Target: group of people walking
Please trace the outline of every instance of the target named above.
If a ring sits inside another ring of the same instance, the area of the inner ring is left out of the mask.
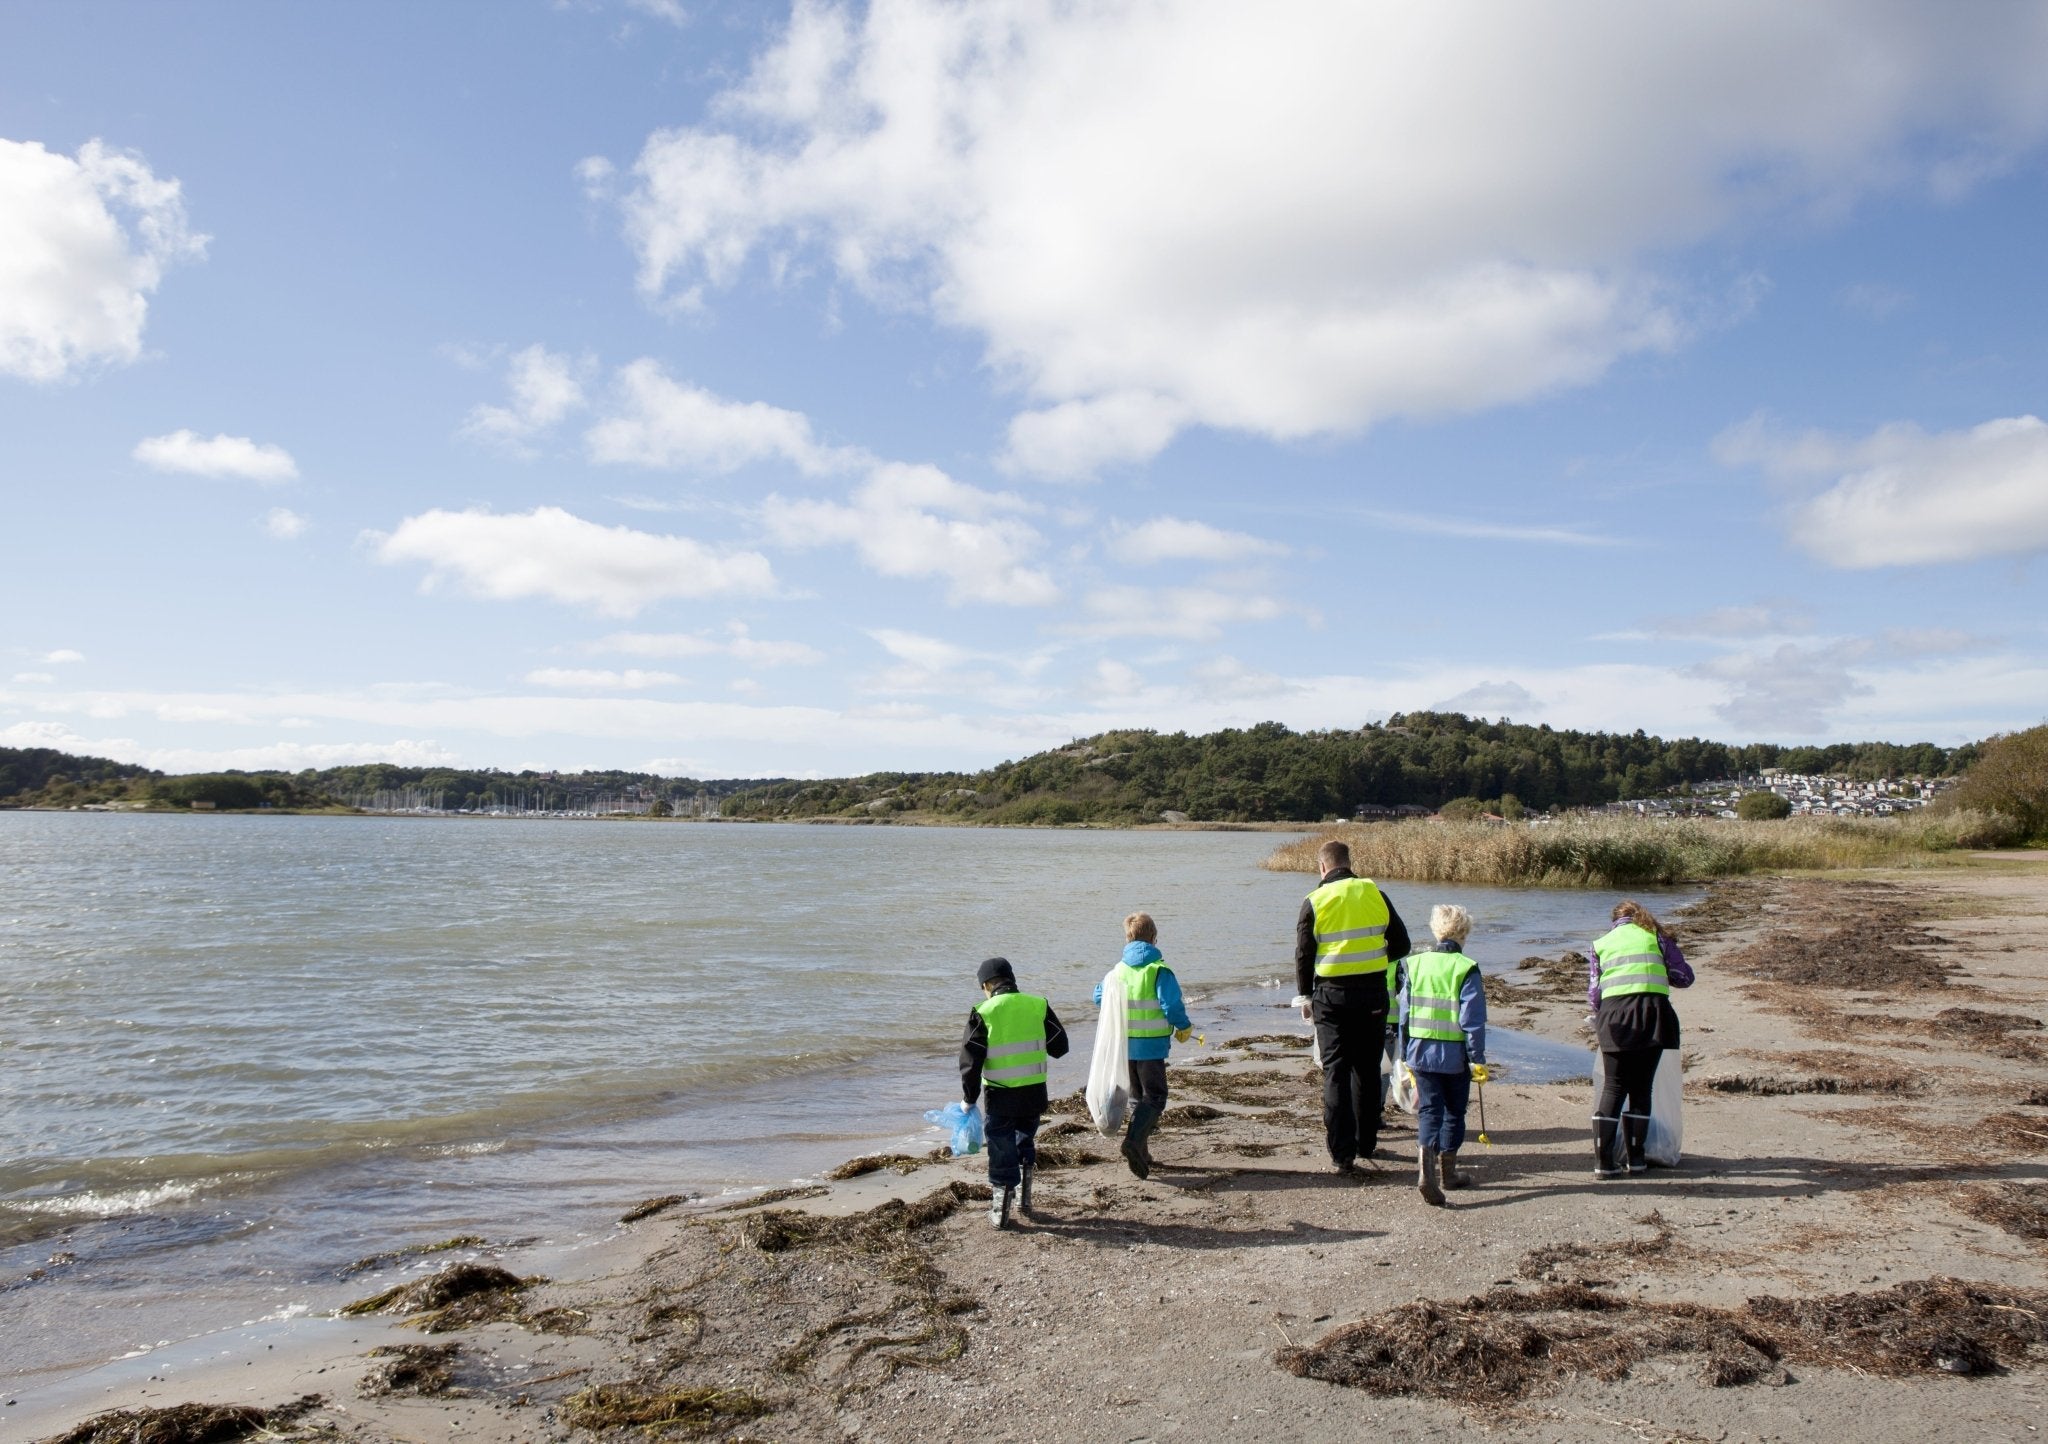
[[[1398,910],[1374,881],[1354,875],[1348,845],[1332,838],[1318,850],[1319,882],[1303,901],[1296,923],[1296,1005],[1313,1028],[1322,1071],[1325,1141],[1333,1168],[1347,1175],[1375,1153],[1385,1099],[1381,1058],[1398,1055],[1415,1081],[1418,1192],[1433,1207],[1470,1182],[1458,1169],[1472,1084],[1487,1082],[1485,994],[1477,963],[1462,951],[1473,921],[1465,908],[1445,904],[1431,908],[1432,947],[1416,950]],[[1623,901],[1589,955],[1588,1004],[1605,1074],[1592,1119],[1595,1178],[1613,1179],[1646,1169],[1652,1089],[1661,1056],[1681,1041],[1670,990],[1690,986],[1694,977],[1672,932],[1635,901]],[[982,962],[977,975],[986,999],[969,1014],[958,1063],[966,1105],[983,1102],[993,1224],[1006,1227],[1014,1209],[1031,1213],[1036,1133],[1047,1107],[1047,1062],[1069,1052],[1067,1033],[1046,999],[1019,991],[1011,963],[999,957]],[[1167,1102],[1166,1064],[1172,1041],[1187,1039],[1191,1026],[1177,979],[1161,958],[1154,919],[1136,912],[1125,921],[1126,947],[1109,983],[1121,983],[1127,1028],[1130,1113],[1121,1153],[1135,1176],[1148,1177],[1152,1164],[1149,1141]]]

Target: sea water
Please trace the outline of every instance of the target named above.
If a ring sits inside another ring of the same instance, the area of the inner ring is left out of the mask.
[[[857,1151],[940,1142],[920,1115],[958,1095],[953,1058],[981,959],[999,953],[1074,1026],[1076,1051],[1053,1071],[1056,1093],[1083,1082],[1092,987],[1118,955],[1126,912],[1149,910],[1205,1034],[1307,1030],[1291,1012],[1293,919],[1310,879],[1257,866],[1286,837],[1254,832],[1147,832],[451,819],[0,813],[0,1390],[245,1322],[327,1310],[363,1291],[343,1277],[352,1259],[467,1232],[501,1245],[601,1237],[625,1207],[656,1193],[720,1193],[808,1179]],[[1587,943],[1604,928],[1609,894],[1387,883],[1419,942],[1433,902],[1462,902],[1477,919],[1468,950],[1490,971]],[[1526,1081],[1587,1072],[1584,1053],[1497,1028],[1489,1056]]]

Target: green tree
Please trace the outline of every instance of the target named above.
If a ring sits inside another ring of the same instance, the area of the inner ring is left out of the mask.
[[[1738,801],[1736,809],[1739,818],[1752,821],[1781,819],[1790,815],[1791,805],[1788,799],[1770,791],[1753,791],[1743,795]]]
[[[1952,796],[1957,806],[1996,812],[2014,819],[2031,839],[2048,840],[2048,723],[2024,731],[1996,736],[1985,743],[1980,757],[1965,775]]]

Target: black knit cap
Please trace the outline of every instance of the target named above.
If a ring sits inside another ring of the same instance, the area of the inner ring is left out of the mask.
[[[980,964],[977,971],[977,982],[984,985],[999,979],[1008,981],[1014,984],[1015,980],[1012,966],[1006,958],[998,956],[989,958]]]

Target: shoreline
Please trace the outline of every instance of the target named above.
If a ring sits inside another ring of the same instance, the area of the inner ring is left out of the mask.
[[[1587,1175],[1584,1085],[1499,1083],[1488,1090],[1492,1145],[1465,1155],[1479,1183],[1443,1211],[1422,1206],[1397,1147],[1413,1137],[1396,1116],[1362,1185],[1321,1167],[1305,1050],[1252,1034],[1229,1057],[1176,1068],[1159,1170],[1144,1184],[1124,1173],[1113,1146],[1060,1110],[1043,1135],[1070,1163],[1044,1166],[1040,1216],[999,1235],[971,1196],[984,1176],[980,1157],[877,1170],[799,1199],[658,1212],[568,1256],[576,1281],[536,1287],[510,1319],[417,1339],[459,1343],[452,1385],[468,1394],[361,1396],[369,1337],[306,1327],[227,1346],[205,1369],[120,1384],[92,1409],[205,1399],[278,1405],[315,1390],[328,1402],[274,1437],[452,1440],[486,1428],[521,1438],[603,1437],[567,1428],[572,1396],[593,1382],[625,1386],[604,1399],[696,1398],[708,1438],[744,1435],[743,1398],[771,1437],[922,1441],[932,1438],[1328,1438],[1371,1415],[1393,1438],[1479,1424],[1508,1439],[1612,1436],[1617,1420],[1660,1437],[1814,1436],[1854,1429],[1874,1439],[2017,1434],[2048,1405],[2048,1349],[2028,1343],[1989,1376],[1960,1378],[1933,1359],[1892,1379],[1796,1358],[1779,1382],[1704,1383],[1698,1356],[1649,1353],[1619,1379],[1563,1371],[1499,1406],[1322,1383],[1275,1367],[1276,1352],[1329,1350],[1340,1326],[1433,1298],[1438,1328],[1479,1327],[1450,1302],[1575,1286],[1628,1306],[1740,1310],[1750,1298],[1868,1298],[1944,1275],[2048,1289],[2048,1247],[1996,1222],[2048,1217],[2040,1135],[2048,1132],[2048,869],[2030,856],[1931,872],[1727,881],[1681,927],[1701,983],[1678,999],[1687,1037],[1686,1161],[1638,1180],[1596,1186]],[[1509,982],[1493,1020],[1571,1043],[1584,1002],[1537,979]],[[1898,938],[1899,978],[1844,980],[1816,916]],[[91,1411],[22,1400],[0,1427],[56,1430]],[[531,1320],[577,1318],[577,1333],[549,1333]]]

